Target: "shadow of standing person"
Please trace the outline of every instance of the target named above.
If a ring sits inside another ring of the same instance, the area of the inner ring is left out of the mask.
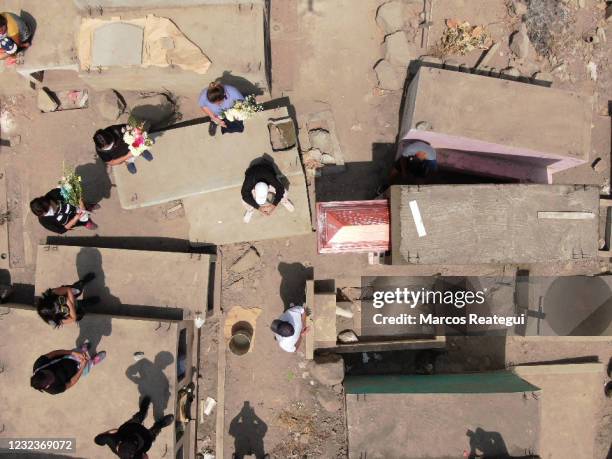
[[[174,362],[174,357],[169,351],[161,351],[156,356],[153,363],[148,358],[143,358],[126,369],[126,377],[131,381],[137,385],[140,395],[140,402],[146,396],[150,396],[153,406],[153,414],[156,421],[162,418],[170,397],[169,382],[167,377],[164,373],[164,369]]]
[[[229,434],[234,437],[234,450],[233,459],[241,459],[246,455],[254,455],[258,459],[270,457],[265,453],[263,440],[268,428],[266,423],[256,415],[254,410],[251,406],[249,401],[244,401],[243,407],[236,417],[233,418],[229,427]]]
[[[109,290],[105,283],[105,276],[102,267],[102,257],[99,250],[95,248],[82,248],[77,255],[76,260],[77,272],[80,279],[84,278],[87,273],[95,273],[95,278],[89,283],[83,293],[83,302],[87,314],[93,311],[93,315],[86,314],[78,323],[80,331],[76,341],[76,347],[79,348],[87,338],[90,343],[90,351],[94,356],[97,351],[97,348],[103,336],[110,336],[112,332],[112,319],[110,315],[105,315],[105,305],[107,306],[111,303],[116,304],[120,303],[119,299],[111,295]],[[93,297],[99,297],[99,302],[96,304],[88,304],[87,300]]]

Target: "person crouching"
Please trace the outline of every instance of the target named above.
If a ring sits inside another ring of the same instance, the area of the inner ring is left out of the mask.
[[[278,178],[273,165],[266,161],[263,162],[249,167],[245,173],[245,178],[241,191],[243,203],[246,209],[243,220],[247,224],[256,210],[267,216],[271,215],[275,210],[280,202],[290,212],[294,212],[294,206],[288,198],[286,189]]]

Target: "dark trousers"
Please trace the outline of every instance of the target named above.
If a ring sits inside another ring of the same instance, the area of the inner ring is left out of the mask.
[[[223,127],[221,128],[221,132],[222,134],[231,133],[240,133],[244,131],[244,125],[243,121],[232,121],[232,122],[225,120],[225,123],[227,127]]]

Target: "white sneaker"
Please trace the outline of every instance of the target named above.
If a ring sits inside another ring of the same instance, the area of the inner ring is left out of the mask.
[[[251,208],[245,212],[243,219],[244,223],[249,223],[255,210],[256,209]]]
[[[293,212],[295,209],[294,205],[292,204],[290,200],[285,198],[286,199],[282,199],[281,202],[286,209],[290,212]]]

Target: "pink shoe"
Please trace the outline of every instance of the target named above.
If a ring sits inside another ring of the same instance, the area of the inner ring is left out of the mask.
[[[90,220],[86,223],[85,227],[90,230],[96,230],[98,227],[98,225],[93,222],[94,221]]]
[[[101,351],[97,353],[92,360],[94,366],[99,364],[100,363],[104,360],[106,356],[106,352],[105,351]]]

